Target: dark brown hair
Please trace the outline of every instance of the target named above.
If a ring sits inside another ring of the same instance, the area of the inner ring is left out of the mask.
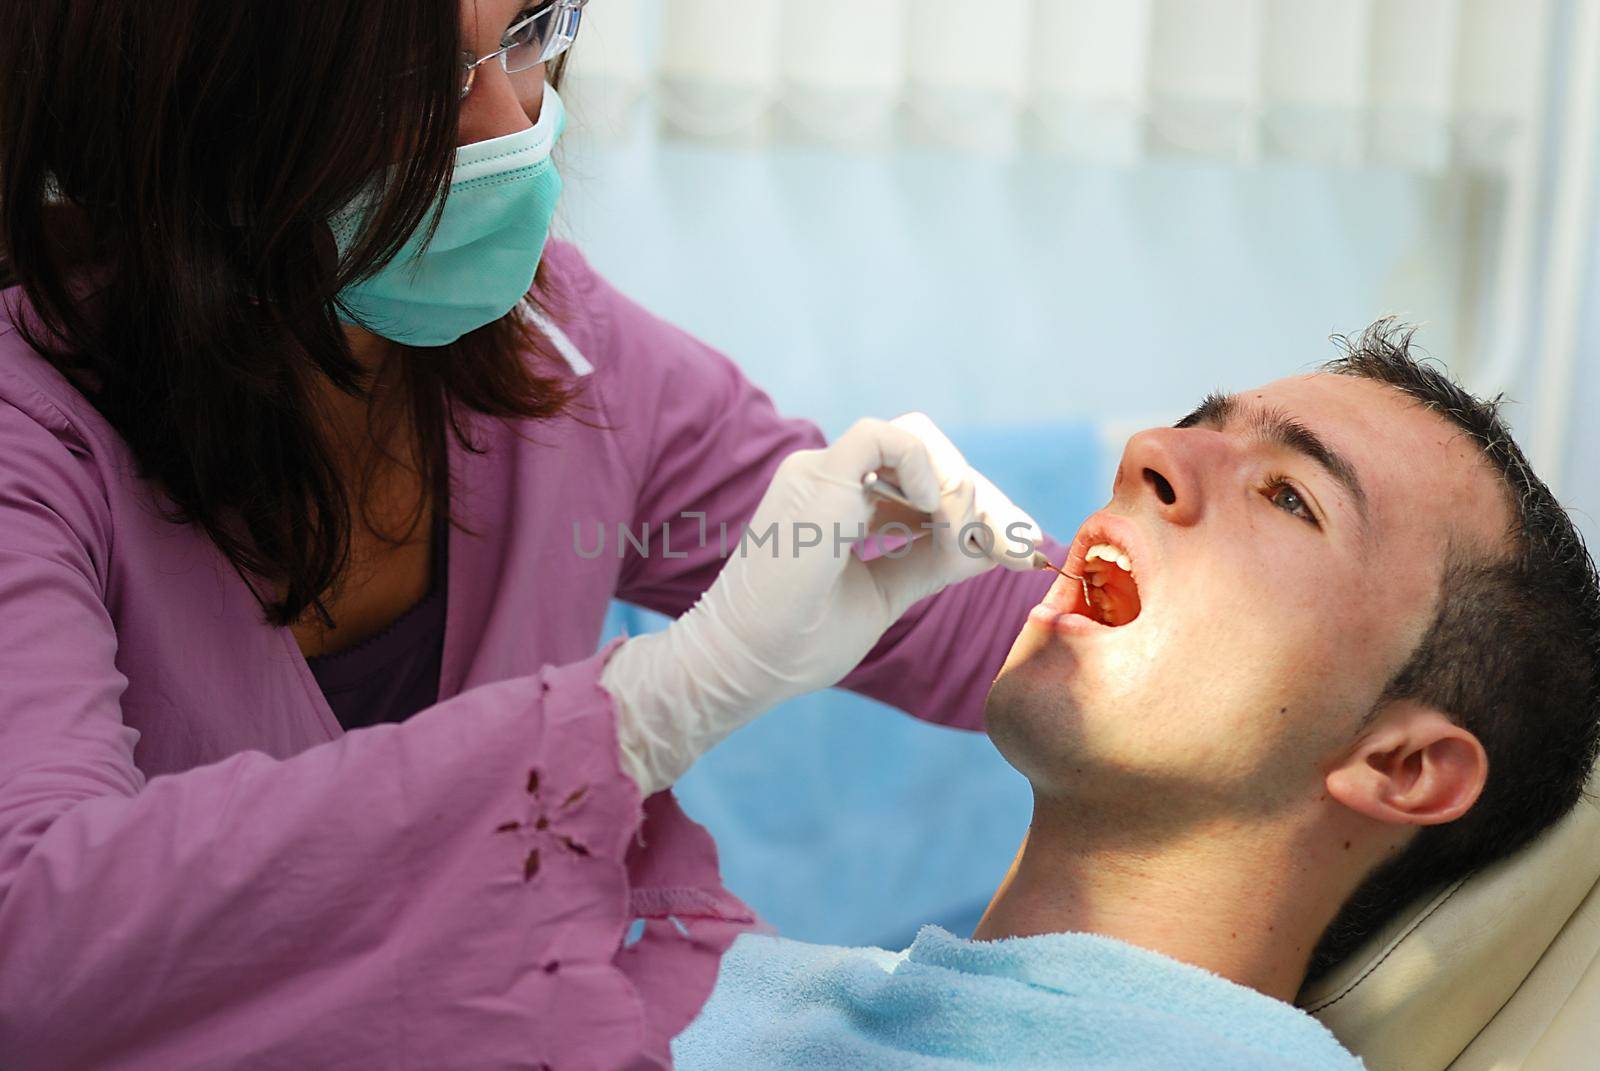
[[[1449,551],[1433,623],[1405,665],[1387,685],[1377,705],[1411,698],[1441,711],[1477,737],[1489,757],[1489,773],[1482,795],[1467,813],[1454,822],[1421,828],[1403,849],[1376,868],[1343,906],[1312,952],[1308,982],[1326,972],[1387,921],[1427,892],[1444,887],[1523,846],[1576,806],[1600,749],[1600,584],[1583,539],[1548,487],[1535,475],[1498,412],[1501,400],[1481,401],[1411,353],[1412,329],[1385,319],[1353,341],[1336,338],[1344,353],[1323,370],[1385,383],[1441,417],[1470,439],[1503,485],[1512,521],[1502,554],[1458,547]]]
[[[374,390],[349,348],[334,309],[339,290],[388,262],[417,228],[431,226],[454,159],[461,37],[455,0],[160,0],[31,0],[0,5],[0,285],[20,283],[38,322],[20,325],[28,341],[77,385],[125,439],[145,476],[163,491],[170,520],[200,526],[245,576],[268,581],[282,597],[261,599],[269,621],[288,625],[313,608],[327,621],[324,601],[348,561],[353,496],[337,468],[313,410],[318,376],[359,398]],[[443,488],[447,434],[471,449],[459,408],[504,418],[547,419],[573,402],[567,381],[538,371],[554,358],[545,339],[516,311],[445,347],[403,350],[389,366],[399,418],[414,421],[424,488]],[[374,180],[382,183],[376,207],[342,261],[325,222]],[[551,296],[538,282],[528,300],[548,304]]]

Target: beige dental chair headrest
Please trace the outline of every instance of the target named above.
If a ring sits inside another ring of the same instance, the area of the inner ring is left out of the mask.
[[[1375,1071],[1553,1071],[1600,1066],[1600,803],[1590,794],[1568,816],[1527,848],[1407,911],[1306,992],[1299,1001]],[[1592,776],[1590,793],[1600,786]]]

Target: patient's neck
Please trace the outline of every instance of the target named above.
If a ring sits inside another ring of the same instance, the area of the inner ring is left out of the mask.
[[[1355,876],[1324,850],[1307,850],[1306,843],[1327,843],[1321,832],[1283,821],[1212,823],[1203,828],[1168,830],[1154,839],[1131,836],[1125,823],[1099,822],[1079,808],[1036,800],[1034,819],[1018,855],[972,936],[978,940],[1074,931],[1107,935],[1203,968],[1279,999],[1292,1001],[1302,981],[1310,950],[1354,883]]]

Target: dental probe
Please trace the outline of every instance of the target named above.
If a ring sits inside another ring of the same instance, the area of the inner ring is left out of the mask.
[[[891,502],[913,512],[923,514],[906,497],[896,485],[874,472],[863,477],[862,482],[863,488],[869,496]],[[1031,561],[1032,568],[1040,570],[1051,570],[1066,578],[1078,581],[1084,585],[1086,600],[1088,596],[1087,581],[1082,577],[1072,575],[1053,565],[1047,556],[1035,549]]]

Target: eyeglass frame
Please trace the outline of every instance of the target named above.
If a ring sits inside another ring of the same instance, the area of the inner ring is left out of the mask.
[[[509,27],[500,37],[501,47],[480,57],[469,51],[462,51],[460,99],[465,99],[471,93],[477,68],[496,58],[500,58],[502,67],[509,73],[519,73],[555,58],[565,52],[575,41],[583,9],[590,0],[553,0]],[[556,35],[551,42],[547,42],[538,59],[524,67],[512,71],[506,54],[520,43],[507,40],[545,15],[558,15],[563,11],[572,11],[579,17],[570,35]]]

